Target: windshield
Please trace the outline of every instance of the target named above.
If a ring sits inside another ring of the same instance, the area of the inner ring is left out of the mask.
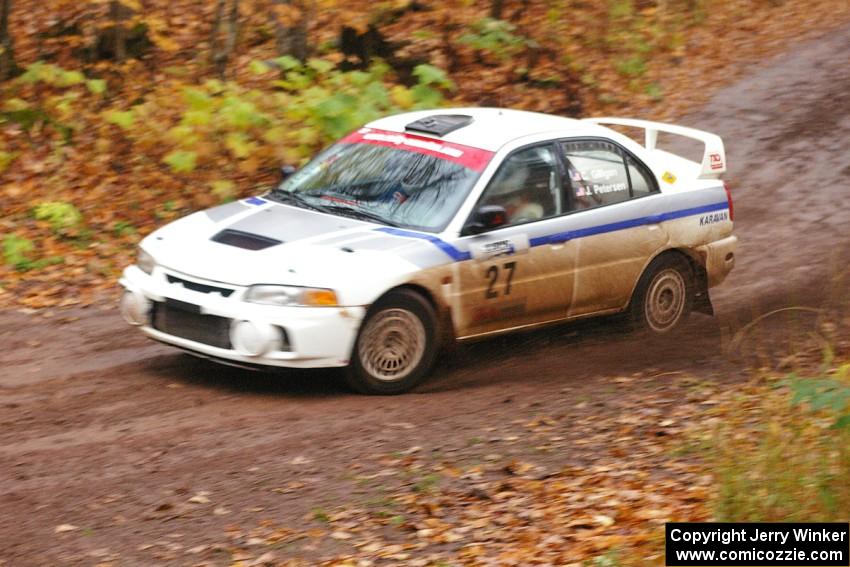
[[[432,232],[441,231],[452,218],[492,156],[492,152],[413,135],[363,128],[351,134],[326,150],[282,183],[268,196],[285,202],[334,214],[364,219],[388,225]]]

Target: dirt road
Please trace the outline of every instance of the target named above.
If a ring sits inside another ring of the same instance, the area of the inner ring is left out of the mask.
[[[527,456],[549,469],[592,461],[604,447],[576,443],[571,420],[587,422],[616,412],[647,413],[657,420],[674,409],[685,387],[670,377],[685,373],[722,385],[740,380],[742,359],[723,356],[722,347],[731,332],[758,313],[788,305],[821,304],[825,298],[847,299],[847,281],[837,279],[850,255],[850,149],[850,26],[752,69],[743,80],[719,92],[703,110],[682,119],[681,123],[719,133],[726,140],[740,246],[738,267],[714,296],[717,319],[696,315],[678,340],[648,343],[605,325],[583,324],[464,347],[439,367],[434,378],[413,394],[389,399],[354,396],[338,385],[335,372],[293,372],[277,377],[215,366],[149,342],[123,324],[113,308],[66,311],[51,315],[0,313],[0,370],[0,565],[92,565],[108,560],[120,565],[223,563],[230,557],[214,547],[229,526],[251,526],[269,518],[282,525],[310,526],[312,510],[373,497],[381,488],[353,481],[352,471],[377,466],[373,456],[410,450],[440,452],[469,462]],[[562,415],[562,450],[542,453],[510,439],[518,423],[546,413]],[[320,548],[291,550],[314,559],[345,552],[348,543],[330,539]],[[781,342],[789,337],[782,324],[768,322],[766,333]],[[608,378],[617,376],[642,376],[623,389]],[[295,481],[299,490],[278,490]]]

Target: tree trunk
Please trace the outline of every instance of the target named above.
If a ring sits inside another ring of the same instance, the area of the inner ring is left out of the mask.
[[[14,56],[13,40],[9,32],[9,21],[12,5],[12,0],[2,0],[2,4],[0,4],[0,81],[4,81],[18,74],[20,70],[17,66]]]
[[[239,5],[238,0],[217,0],[213,25],[210,39],[211,49],[211,62],[215,67],[218,75],[223,81],[226,77],[227,64],[235,49],[237,43],[239,28]]]
[[[277,51],[279,55],[289,55],[302,61],[306,60],[309,54],[307,33],[310,7],[306,4],[308,0],[273,0],[273,8],[272,15],[275,27]],[[292,12],[298,12],[293,22]]]
[[[490,8],[489,17],[493,19],[499,20],[502,18],[502,14],[504,6],[504,0],[491,0]]]
[[[113,33],[113,48],[114,58],[116,62],[123,62],[127,56],[127,30],[125,26],[125,22],[132,14],[132,10],[121,3],[120,0],[112,0],[110,3],[110,19],[112,23]]]
[[[442,53],[447,63],[448,73],[454,73],[459,69],[461,62],[452,40],[452,36],[459,26],[450,19],[446,14],[441,21],[439,28],[441,31]]]

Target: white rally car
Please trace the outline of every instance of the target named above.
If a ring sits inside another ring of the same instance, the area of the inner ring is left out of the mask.
[[[719,179],[727,167],[721,138],[698,130],[645,121],[609,118],[579,120],[505,109],[462,108],[401,114],[377,120],[341,139],[268,193],[195,213],[157,230],[142,241],[137,263],[123,271],[123,317],[149,336],[201,356],[252,367],[347,367],[347,379],[354,388],[364,393],[391,394],[409,390],[427,375],[441,347],[450,341],[473,339],[583,317],[624,312],[637,324],[656,333],[670,333],[693,310],[712,313],[707,289],[722,282],[734,265],[733,209],[728,187]],[[693,138],[705,145],[701,164],[657,148],[658,132]],[[645,130],[643,146],[604,124]]]

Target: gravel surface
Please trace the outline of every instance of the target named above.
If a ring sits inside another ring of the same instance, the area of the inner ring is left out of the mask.
[[[546,411],[591,416],[635,410],[649,396],[674,406],[681,393],[671,375],[688,375],[730,386],[745,378],[746,357],[723,356],[729,337],[755,315],[786,306],[822,305],[825,300],[847,299],[846,261],[850,255],[850,149],[850,27],[844,27],[752,69],[744,79],[717,93],[705,107],[679,122],[718,133],[726,140],[740,246],[737,269],[713,295],[718,317],[694,316],[679,338],[648,342],[607,323],[586,323],[464,346],[441,363],[434,377],[413,394],[387,399],[353,395],[340,386],[337,372],[321,371],[265,375],[213,365],[148,341],[121,321],[114,307],[44,313],[0,312],[0,333],[6,347],[0,355],[0,565],[92,565],[109,559],[120,565],[224,563],[228,555],[185,550],[222,541],[227,525],[253,526],[266,517],[284,525],[310,526],[310,510],[368,497],[371,489],[352,482],[350,470],[367,457],[415,448],[458,454],[458,459],[483,459],[489,454],[527,458],[535,449],[516,444],[496,447],[515,423]],[[575,450],[533,456],[550,468],[580,463],[602,448],[577,444]],[[605,378],[638,374],[648,376],[625,393]],[[780,344],[789,338],[785,323],[767,323],[762,334]],[[317,558],[341,552],[346,544],[329,542],[328,547],[309,551]],[[273,490],[293,480],[304,485],[299,491],[282,494]]]

